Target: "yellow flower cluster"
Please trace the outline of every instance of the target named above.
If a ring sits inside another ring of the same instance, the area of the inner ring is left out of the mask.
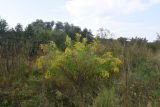
[[[42,56],[36,60],[36,66],[37,64],[38,69],[42,69],[44,60],[44,56]]]
[[[77,44],[76,42],[74,46],[76,50],[81,51],[85,49],[85,45],[80,42],[77,42]]]
[[[72,42],[70,37],[67,36],[66,38],[66,42],[67,48],[66,46],[65,52],[61,52],[56,46],[55,43],[51,42],[50,44],[45,45],[41,45],[41,47],[44,51],[46,53],[45,56],[43,56],[37,59],[37,65],[38,69],[44,70],[43,67],[45,64],[45,70],[47,70],[44,74],[44,78],[46,79],[50,79],[52,75],[59,76],[58,72],[63,71],[63,68],[67,69],[65,70],[71,72],[70,74],[73,74],[72,77],[76,79],[77,77],[77,73],[74,72],[77,71],[82,71],[83,74],[83,72],[86,67],[95,67],[95,70],[93,70],[94,68],[90,69],[92,70],[87,72],[89,73],[93,73],[93,75],[97,74],[98,73],[97,77],[102,79],[106,79],[110,77],[112,73],[116,73],[119,72],[119,68],[118,65],[120,65],[122,63],[120,59],[114,57],[111,52],[107,52],[103,55],[97,53],[98,50],[100,46],[98,40],[94,40],[94,42],[89,44],[87,44],[87,40],[86,38],[82,40],[84,42],[80,42],[81,35],[77,34],[76,33],[76,37],[77,41],[73,42]],[[91,56],[89,60],[85,60],[85,63],[82,63],[83,59],[85,59],[87,55],[90,55]],[[83,76],[87,77],[88,79],[90,74],[85,73],[87,74]],[[61,76],[66,75],[61,73],[60,73]],[[80,65],[75,64],[73,63],[77,63]],[[89,64],[87,65],[85,67],[85,64]],[[50,71],[52,68],[52,72]],[[82,60],[80,59],[83,58]]]
[[[55,68],[59,65],[58,64],[56,61],[52,61],[51,64],[52,67]]]
[[[45,79],[49,79],[51,76],[51,75],[50,71],[46,71],[45,75]]]
[[[70,55],[71,55],[72,52],[70,48],[66,48],[65,50],[65,54]]]
[[[92,44],[89,45],[93,52],[96,52],[98,48],[98,43],[99,43],[98,39],[95,39]]]
[[[49,48],[47,44],[41,44],[40,47],[43,51],[45,53],[49,52]]]
[[[81,37],[81,34],[77,33],[76,34],[76,38],[77,42],[79,42]]]
[[[87,43],[87,39],[85,38],[83,38],[83,42],[82,40],[83,44],[85,44]]]
[[[63,62],[65,59],[65,55],[61,55],[59,56],[58,56],[55,62],[58,63]]]
[[[102,65],[106,62],[106,60],[101,58],[97,58],[97,62]]]
[[[113,72],[119,72],[119,68],[118,67],[114,67],[113,70]]]
[[[109,72],[108,71],[105,71],[101,72],[101,78],[106,79],[104,78],[109,78]]]
[[[65,56],[63,55],[58,56],[56,59],[55,59],[50,62],[52,68],[58,68],[59,67],[62,62],[63,64],[64,59],[65,61]]]
[[[115,58],[115,63],[118,65],[122,64],[121,60],[119,58]]]
[[[65,44],[66,43],[67,46],[70,46],[71,44],[71,39],[68,35],[66,38]]]
[[[103,57],[110,58],[114,57],[112,56],[112,52],[108,52],[104,54]]]

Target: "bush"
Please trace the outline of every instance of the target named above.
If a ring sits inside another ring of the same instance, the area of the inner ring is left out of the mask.
[[[92,101],[91,99],[94,94],[96,90],[98,90],[101,85],[103,85],[103,81],[104,81],[111,77],[113,73],[119,72],[119,68],[118,67],[121,63],[121,61],[117,58],[113,57],[111,52],[105,52],[101,55],[97,55],[97,51],[99,43],[97,39],[95,39],[93,43],[87,44],[87,39],[85,38],[81,41],[80,42],[81,35],[77,34],[76,35],[76,42],[71,42],[71,38],[67,37],[66,40],[66,47],[65,52],[61,52],[52,41],[50,44],[46,45],[47,44],[41,45],[41,47],[44,53],[44,55],[38,58],[36,64],[37,62],[37,66],[44,74],[44,78],[47,80],[53,80],[55,83],[58,89],[62,94],[64,96],[66,96],[70,98],[74,104],[83,107],[89,102],[91,103]]]

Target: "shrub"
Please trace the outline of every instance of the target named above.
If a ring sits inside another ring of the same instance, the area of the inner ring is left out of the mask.
[[[85,37],[81,42],[80,40],[81,36],[80,34],[76,34],[76,42],[72,42],[70,37],[66,37],[66,48],[64,52],[62,52],[56,47],[55,43],[51,42],[48,44],[41,45],[41,47],[44,53],[44,55],[38,58],[36,63],[37,63],[38,68],[44,73],[44,78],[47,80],[53,80],[56,84],[56,85],[62,93],[63,95],[68,97],[76,95],[76,99],[71,97],[71,99],[76,105],[80,105],[81,107],[86,106],[86,102],[91,99],[91,97],[95,90],[97,90],[102,83],[102,82],[106,80],[112,76],[112,74],[119,72],[119,67],[118,67],[121,63],[121,61],[117,58],[113,57],[112,53],[110,52],[105,52],[101,55],[98,55],[97,52],[99,42],[96,38],[93,43],[87,44],[87,40]],[[72,92],[71,93],[68,91],[72,90]],[[75,100],[75,99],[79,101],[75,101]]]

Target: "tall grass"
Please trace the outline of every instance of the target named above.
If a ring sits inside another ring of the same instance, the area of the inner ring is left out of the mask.
[[[112,88],[110,89],[105,89],[98,95],[93,104],[93,107],[117,107],[118,101],[115,95],[114,89]]]

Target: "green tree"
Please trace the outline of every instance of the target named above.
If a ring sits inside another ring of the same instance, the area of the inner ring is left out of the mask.
[[[0,32],[1,34],[7,32],[8,28],[8,22],[7,24],[6,20],[0,18]]]
[[[59,21],[59,22],[56,23],[55,30],[63,30],[64,28],[63,23]]]

